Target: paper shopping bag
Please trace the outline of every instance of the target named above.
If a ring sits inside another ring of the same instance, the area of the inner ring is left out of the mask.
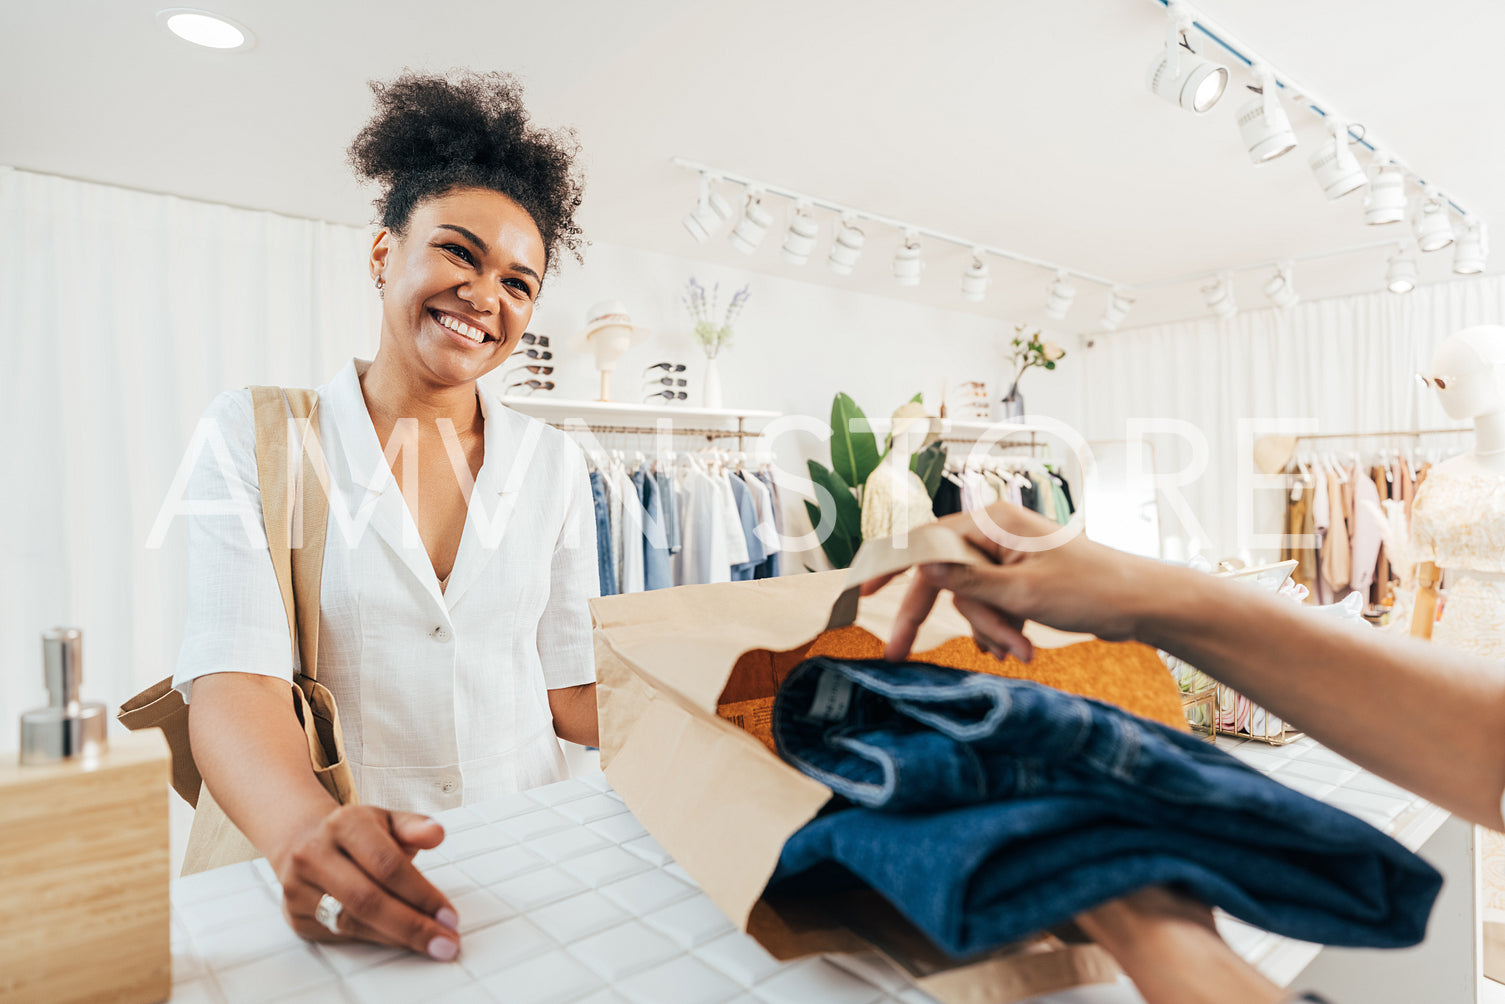
[[[826,903],[762,897],[785,842],[828,802],[832,791],[782,762],[773,752],[768,723],[775,691],[790,669],[814,654],[850,658],[880,658],[910,576],[902,576],[859,604],[857,585],[878,575],[924,561],[984,561],[957,533],[935,523],[911,532],[902,550],[889,541],[867,542],[850,570],[611,596],[592,600],[603,770],[628,807],[729,918],[778,958],[876,948],[914,975],[926,991],[946,1002],[1010,1001],[1083,983],[1113,981],[1119,969],[1095,944],[1071,944],[1049,934],[959,966],[874,893]],[[1164,723],[1185,729],[1178,688],[1152,648],[1025,626],[1038,651],[1031,663],[996,659],[976,648],[969,626],[944,593],[917,637],[914,659],[1029,679],[1112,703]]]

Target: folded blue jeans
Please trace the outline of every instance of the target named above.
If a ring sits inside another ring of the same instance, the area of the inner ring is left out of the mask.
[[[1363,821],[1284,786],[1195,737],[1105,704],[1034,683],[924,664],[815,658],[795,667],[779,690],[772,728],[781,757],[846,799],[788,839],[769,889],[814,894],[866,885],[881,893],[943,949],[956,956],[973,955],[1063,923],[1084,910],[1151,885],[1171,885],[1254,925],[1297,939],[1348,946],[1399,947],[1420,942],[1442,878],[1429,864]]]

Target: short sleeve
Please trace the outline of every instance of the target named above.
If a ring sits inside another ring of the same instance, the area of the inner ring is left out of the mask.
[[[587,600],[600,594],[594,503],[583,455],[571,441],[563,440],[566,455],[562,467],[562,481],[568,493],[564,523],[551,559],[549,597],[539,621],[537,633],[538,650],[546,688],[552,690],[595,683],[595,671],[591,620]]]
[[[295,662],[287,618],[266,541],[256,469],[254,420],[249,390],[219,394],[204,413],[185,452],[184,465],[190,465],[187,479],[174,484],[178,523],[187,523],[187,601],[184,633],[172,683],[190,701],[192,680],[207,674],[232,671],[280,678],[292,682]]]

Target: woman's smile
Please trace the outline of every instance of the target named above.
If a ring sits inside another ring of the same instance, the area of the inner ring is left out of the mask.
[[[453,337],[467,348],[473,348],[489,342],[494,343],[498,341],[497,336],[484,326],[450,312],[429,308],[427,313]]]

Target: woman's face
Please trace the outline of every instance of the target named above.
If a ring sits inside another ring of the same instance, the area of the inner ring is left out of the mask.
[[[531,319],[545,266],[545,248],[540,232],[529,214],[514,200],[490,189],[464,188],[421,202],[410,216],[404,237],[385,229],[378,233],[371,252],[372,276],[384,279],[381,350],[395,353],[410,372],[431,385],[450,386],[469,384],[501,364],[518,344]]]

